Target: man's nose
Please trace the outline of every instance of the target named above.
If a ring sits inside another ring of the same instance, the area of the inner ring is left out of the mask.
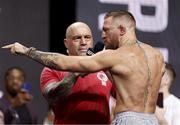
[[[81,37],[80,45],[81,44],[82,45],[86,45],[87,43],[86,39],[83,37]]]
[[[101,35],[102,39],[104,39],[106,36],[105,32],[103,30]]]

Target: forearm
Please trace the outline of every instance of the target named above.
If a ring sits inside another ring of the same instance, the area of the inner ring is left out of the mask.
[[[7,45],[2,47],[2,48],[6,49],[10,49],[11,53],[17,55],[24,55],[48,67],[58,70],[68,71],[73,72],[80,72],[85,73],[96,72],[101,70],[106,69],[111,67],[111,63],[107,63],[106,65],[106,60],[109,60],[109,57],[105,57],[109,54],[104,53],[98,54],[90,57],[86,56],[66,56],[62,54],[54,53],[43,52],[32,49],[32,47],[30,48],[28,48],[16,42],[17,43]]]
[[[63,71],[78,72],[88,72],[87,68],[88,70],[88,64],[87,66],[85,65],[86,66],[81,65],[82,62],[84,63],[82,64],[86,64],[88,63],[84,62],[83,61],[85,57],[87,60],[87,57],[75,56],[67,56],[62,54],[54,53],[45,52],[34,50],[29,49],[25,54],[25,56],[34,60],[50,68]]]
[[[64,100],[69,94],[71,92],[72,88],[76,82],[78,77],[78,76],[73,73],[69,73],[71,74],[68,74],[68,76],[65,76],[64,79],[56,83],[52,83],[47,86],[46,87],[43,93],[43,94],[46,98],[52,102],[56,101],[58,99]]]
[[[25,57],[26,55],[27,57],[32,59],[48,67],[54,69],[61,70],[63,69],[63,65],[67,62],[63,62],[66,60],[65,59],[64,60],[65,56],[61,54],[55,53],[44,52],[38,51],[34,49],[31,49],[31,48],[25,53]],[[62,61],[57,61],[60,59]]]

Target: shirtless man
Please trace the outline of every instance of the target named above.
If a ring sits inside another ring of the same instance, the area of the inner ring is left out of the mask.
[[[117,12],[111,12],[106,14],[104,21],[103,28],[102,37],[105,43],[107,50],[100,52],[92,56],[87,57],[75,56],[67,56],[60,54],[54,53],[50,53],[39,51],[33,48],[28,48],[18,43],[11,44],[3,47],[4,48],[9,48],[13,54],[22,55],[26,56],[43,64],[52,68],[59,70],[82,72],[88,73],[103,70],[109,70],[112,76],[114,84],[116,85],[117,101],[115,111],[116,115],[114,120],[111,124],[134,125],[158,125],[157,119],[154,114],[159,89],[161,80],[164,70],[164,62],[163,57],[160,52],[155,49],[149,45],[144,43],[138,42],[135,32],[135,27],[136,23],[134,17],[129,12],[125,11],[121,11]]]

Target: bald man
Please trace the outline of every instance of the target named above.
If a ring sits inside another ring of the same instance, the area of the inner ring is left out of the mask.
[[[45,67],[42,72],[40,80],[41,84],[41,89],[43,94],[46,98],[52,109],[55,115],[55,119],[54,123],[57,124],[108,124],[110,121],[109,103],[111,88],[112,90],[112,83],[108,80],[106,75],[102,71],[100,72],[94,73],[87,75],[82,78],[76,73],[60,71],[55,70]],[[88,48],[92,48],[93,44],[93,39],[91,31],[88,25],[81,22],[77,22],[72,24],[67,28],[66,33],[66,38],[64,39],[64,43],[67,49],[68,56],[86,56],[86,52]]]
[[[140,42],[137,40],[135,31],[136,23],[134,18],[132,14],[126,11],[120,11],[118,12],[111,12],[106,14],[104,21],[102,35],[107,50],[98,53],[90,57],[74,56],[66,56],[61,54],[53,53],[46,53],[36,50],[32,48],[28,48],[18,43],[8,45],[2,48],[7,48],[11,49],[11,52],[14,53],[24,55],[43,64],[56,69],[68,71],[88,72],[96,72],[102,70],[109,70],[112,76],[113,81],[116,87],[117,101],[115,110],[116,114],[115,118],[111,124],[130,125],[158,125],[158,122],[154,114],[156,105],[157,98],[162,76],[164,72],[164,60],[162,54],[157,50],[151,46],[147,44]]]

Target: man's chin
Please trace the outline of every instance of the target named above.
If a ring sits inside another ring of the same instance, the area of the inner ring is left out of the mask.
[[[106,46],[105,49],[114,49],[110,46]]]
[[[12,97],[16,97],[18,93],[15,91],[10,91],[8,92]]]
[[[86,53],[87,52],[82,52],[77,55],[81,56],[87,56]]]

